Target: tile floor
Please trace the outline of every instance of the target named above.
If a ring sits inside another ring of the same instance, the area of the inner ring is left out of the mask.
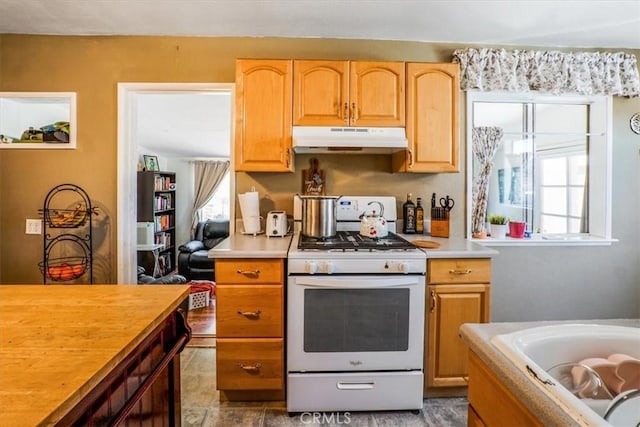
[[[323,425],[327,426],[350,425],[359,427],[406,426],[461,427],[467,425],[467,398],[437,398],[425,399],[422,412],[416,415],[409,411],[369,412],[306,414],[289,417],[284,402],[219,402],[219,394],[215,388],[215,348],[196,348],[188,347],[181,353],[182,376],[182,425],[186,427],[197,426],[259,426],[304,426]]]

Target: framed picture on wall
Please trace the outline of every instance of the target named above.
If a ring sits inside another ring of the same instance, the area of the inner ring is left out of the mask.
[[[158,171],[160,170],[158,161],[157,156],[147,155],[143,155],[144,159],[145,169],[148,171]]]

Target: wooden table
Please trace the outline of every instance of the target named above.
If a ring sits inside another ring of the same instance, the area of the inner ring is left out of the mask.
[[[85,424],[97,420],[119,420],[148,417],[150,412],[165,419],[177,420],[180,425],[179,353],[190,337],[190,330],[186,322],[186,303],[190,287],[179,285],[61,285],[1,285],[0,290],[0,426]]]

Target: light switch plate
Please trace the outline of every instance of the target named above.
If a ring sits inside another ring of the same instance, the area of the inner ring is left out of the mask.
[[[26,219],[26,229],[25,233],[28,234],[38,234],[36,235],[42,234],[42,220],[38,219]]]

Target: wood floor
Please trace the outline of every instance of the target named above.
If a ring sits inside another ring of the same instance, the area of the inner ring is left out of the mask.
[[[208,307],[192,310],[189,311],[187,320],[192,329],[192,338],[188,344],[189,347],[215,347],[216,326],[215,305],[215,298],[212,298]]]

